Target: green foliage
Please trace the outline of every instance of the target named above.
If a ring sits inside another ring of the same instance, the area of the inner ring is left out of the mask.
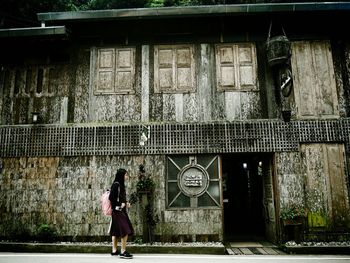
[[[134,243],[137,244],[142,244],[143,242],[143,241],[142,237],[138,236],[134,238]]]
[[[144,177],[146,178],[143,178],[138,181],[136,186],[137,192],[143,192],[141,191],[149,192],[153,192],[155,185],[154,181],[149,177]]]
[[[165,0],[154,0],[152,1],[147,1],[148,3],[144,6],[149,7],[163,7],[165,2],[167,1]]]
[[[55,228],[54,227],[47,224],[42,224],[40,225],[39,225],[36,231],[36,239],[39,241],[45,242],[49,242],[56,241],[57,239],[57,233]]]
[[[291,220],[295,219],[299,217],[304,217],[305,213],[304,208],[301,206],[294,204],[284,207],[281,211],[280,216],[280,218],[283,220]]]
[[[140,8],[145,7],[148,1],[146,0],[92,0],[89,5],[90,9],[94,10],[109,9],[114,9],[133,8]]]

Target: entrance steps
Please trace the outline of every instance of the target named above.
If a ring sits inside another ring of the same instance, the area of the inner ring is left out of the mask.
[[[230,242],[225,244],[227,254],[232,255],[280,255],[285,254],[284,252],[279,249],[278,248],[278,247],[268,242],[248,242],[244,241],[242,242]]]

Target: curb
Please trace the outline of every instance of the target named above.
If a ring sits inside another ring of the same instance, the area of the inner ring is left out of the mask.
[[[95,253],[99,254],[103,253],[108,254],[111,252],[111,245],[99,245],[89,244],[85,245],[73,244],[49,243],[0,243],[0,252],[32,253]],[[145,254],[150,253],[155,254],[159,253],[164,254],[201,254],[224,255],[226,252],[224,245],[220,246],[170,246],[144,245],[136,245],[128,244],[128,251],[135,254]]]
[[[350,255],[350,247],[348,246],[287,246],[283,247],[283,249],[286,253],[291,254],[308,254],[337,255]]]

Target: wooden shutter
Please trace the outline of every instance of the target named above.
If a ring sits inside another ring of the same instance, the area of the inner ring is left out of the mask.
[[[234,48],[231,44],[230,46],[224,46],[218,47],[217,52],[217,71],[218,85],[221,89],[230,88],[232,88],[231,89],[236,87],[236,82],[234,56]]]
[[[116,90],[114,90],[118,93],[123,92],[128,92],[132,91],[134,84],[135,67],[134,64],[135,59],[134,58],[134,49],[124,48],[122,49],[116,49],[116,79],[115,86]]]
[[[308,42],[304,41],[301,42],[294,42],[292,45],[292,66],[295,96],[295,100],[297,108],[297,113],[299,117],[313,118],[316,117],[339,117],[338,106],[333,64],[330,48],[330,43],[327,41]]]
[[[176,89],[181,91],[183,90],[184,91],[191,90],[193,86],[192,79],[193,79],[192,74],[193,74],[192,63],[193,59],[192,58],[192,51],[191,47],[187,46],[183,47],[180,47],[176,49],[176,62],[175,60],[176,66]]]
[[[250,44],[241,44],[237,46],[238,55],[237,53],[238,63],[238,68],[239,80],[240,88],[241,90],[248,89],[250,90],[255,88],[256,86],[256,64],[255,59],[256,57],[254,45]]]
[[[167,91],[174,90],[174,66],[173,49],[169,47],[163,47],[165,48],[160,48],[157,50],[158,52],[156,56],[157,59],[155,65],[159,67],[155,70],[156,90],[160,92],[163,91]]]
[[[222,44],[216,46],[216,61],[217,85],[219,90],[253,90],[257,88],[256,81],[256,55],[255,46],[250,43],[246,43],[242,44],[230,44],[220,45]]]
[[[194,90],[194,70],[193,45],[177,45],[175,46],[155,46],[155,58],[154,56],[155,63],[154,67],[155,91],[157,93],[161,92],[170,93],[174,93],[189,92]]]
[[[95,92],[98,93],[113,93],[114,91],[115,69],[115,49],[100,49],[98,50],[97,59],[97,74],[96,87]]]

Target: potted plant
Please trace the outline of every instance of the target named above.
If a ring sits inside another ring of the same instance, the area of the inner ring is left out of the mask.
[[[137,192],[140,193],[149,193],[153,191],[155,183],[154,182],[151,178],[148,177],[141,180],[139,180],[136,186]]]
[[[291,204],[286,206],[281,209],[280,217],[282,220],[284,225],[301,225],[302,223],[302,221],[305,215],[305,211],[303,207],[300,205],[295,204]]]

